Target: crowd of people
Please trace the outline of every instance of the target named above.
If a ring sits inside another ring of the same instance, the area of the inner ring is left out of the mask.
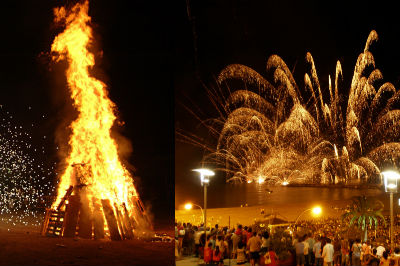
[[[400,266],[400,248],[396,247],[394,250],[390,250],[389,231],[387,226],[380,225],[376,230],[370,229],[367,233],[367,241],[361,241],[362,234],[358,231],[350,231],[343,223],[341,219],[329,219],[306,221],[300,221],[296,225],[290,224],[273,229],[262,224],[254,224],[250,226],[238,225],[234,228],[216,226],[207,229],[205,235],[203,225],[193,225],[189,223],[175,223],[176,250],[175,254],[177,259],[186,256],[196,256],[206,264],[223,265],[223,260],[229,258],[239,266],[249,261],[251,265],[288,265],[317,266],[327,265],[332,266],[342,266],[381,265],[385,266],[394,265]],[[395,242],[396,246],[400,243],[400,230],[395,230]]]

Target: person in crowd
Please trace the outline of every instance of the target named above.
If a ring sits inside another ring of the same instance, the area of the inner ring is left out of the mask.
[[[389,254],[387,251],[384,251],[380,260],[380,264],[378,265],[384,266],[388,266],[390,265]]]
[[[368,260],[366,260],[365,265],[370,266],[379,266],[380,262],[380,260],[377,256],[376,253],[377,255],[377,250],[378,249],[374,248],[373,247],[372,252],[368,257]]]
[[[180,256],[179,255],[179,244],[178,237],[175,237],[175,259],[178,260]]]
[[[225,258],[232,258],[232,251],[233,247],[232,238],[234,230],[232,229],[228,229],[225,236],[225,241],[227,244],[227,251],[225,253]]]
[[[295,233],[292,239],[292,244],[294,247],[299,240],[299,236],[296,234]]]
[[[240,242],[244,243],[243,240],[243,229],[242,225],[239,224],[237,229],[235,233],[239,236]]]
[[[296,256],[296,265],[299,266],[304,266],[305,262],[304,249],[304,244],[301,237],[300,237],[296,243],[295,242],[294,248],[295,246]]]
[[[221,254],[220,257],[222,260],[224,259],[227,252],[228,243],[225,240],[223,235],[218,235],[217,238],[216,244],[216,248],[218,247],[219,250]]]
[[[236,261],[237,265],[242,265],[246,263],[246,252],[245,245],[241,242],[239,242],[237,250],[237,256]]]
[[[383,252],[389,250],[390,240],[388,228],[381,225],[375,230],[368,230],[368,237],[369,241],[362,245],[359,240],[355,241],[351,238],[355,235],[343,234],[343,222],[339,219],[328,218],[315,221],[298,221],[295,226],[290,226],[282,229],[287,230],[287,236],[282,237],[282,241],[288,241],[296,244],[292,247],[288,247],[295,259],[295,255],[297,242],[303,242],[303,255],[308,256],[308,260],[301,261],[301,256],[297,256],[296,261],[303,265],[322,266],[321,260],[324,247],[323,241],[327,242],[327,238],[335,239],[332,244],[334,248],[334,260],[332,264],[335,266],[356,266],[361,265],[365,266],[372,265],[377,263],[375,257],[382,258],[382,264],[387,263],[388,260],[390,265],[400,266],[398,262],[400,255],[397,248],[392,254],[388,255],[388,259],[383,258]],[[239,244],[244,242],[248,243],[253,236],[249,237],[250,233],[258,232],[258,237],[261,241],[261,251],[259,255],[264,256],[277,239],[274,236],[277,231],[270,232],[269,228],[256,223],[249,226],[244,231],[241,225],[234,228],[223,227],[216,225],[207,229],[207,236],[204,232],[203,224],[195,226],[190,223],[175,221],[176,250],[178,250],[176,258],[181,260],[181,256],[199,256],[200,259],[204,259],[204,248],[208,248],[210,243],[213,254],[217,246],[218,247],[221,258],[237,258],[237,251]],[[395,245],[400,245],[400,231],[397,227],[394,236]],[[348,239],[341,239],[338,244],[337,235],[350,237]],[[250,256],[250,248],[249,246],[247,262],[255,256]],[[298,239],[298,234],[303,235],[306,232],[311,232]],[[281,249],[279,249],[279,255],[283,254]],[[294,230],[294,235],[288,235]],[[308,242],[308,255],[306,250]],[[313,239],[314,234],[317,241]],[[400,219],[400,214],[396,219]],[[316,258],[313,263],[314,256]]]
[[[272,247],[273,246],[269,246],[267,251],[264,256],[265,265],[268,266],[278,266],[278,258],[275,252]],[[267,263],[267,258],[269,258],[270,263]]]
[[[349,243],[347,239],[342,238],[341,241],[341,266],[350,266],[350,248]]]
[[[202,233],[201,232],[199,243],[200,243],[199,250],[199,258],[204,258],[204,250],[206,246],[207,241],[206,238],[206,234],[203,230]]]
[[[261,237],[262,243],[261,248],[261,252],[266,253],[264,252],[268,252],[270,244],[269,234],[268,231],[265,231],[262,235],[262,239]]]
[[[215,224],[215,227],[211,229],[211,234],[213,235],[217,235],[219,232],[219,225],[217,224]]]
[[[212,247],[212,235],[208,234],[206,238],[205,248],[206,246],[207,248],[210,242]]]
[[[219,248],[219,246],[216,246],[215,250],[213,252],[213,256],[212,260],[214,264],[219,266],[220,265],[222,264],[223,266],[223,258],[222,253]]]
[[[206,264],[210,264],[212,262],[213,258],[213,254],[212,243],[208,243],[207,247],[204,250],[204,263]]]
[[[183,239],[185,235],[185,228],[186,224],[184,223],[185,224],[178,223],[178,228],[177,226],[178,232],[178,242],[179,240],[178,251],[180,255],[182,251],[182,249]]]
[[[187,255],[191,256],[193,254],[195,246],[194,239],[194,232],[195,234],[193,227],[191,223],[187,223],[186,226],[185,231],[185,235],[183,241],[186,252],[186,256]]]
[[[361,256],[362,248],[359,237],[357,238],[353,244],[351,249],[352,251],[352,259],[351,257],[352,264],[350,265],[355,266],[360,266],[361,264]]]
[[[328,266],[333,266],[333,262],[334,248],[332,244],[331,243],[331,239],[329,238],[326,239],[326,244],[323,248],[322,255],[321,255],[324,261],[324,264]]]
[[[383,243],[380,242],[377,248],[376,247],[377,251],[377,257],[380,258],[383,256],[383,252],[385,251],[385,246],[384,248]]]
[[[196,258],[197,257],[199,257],[199,250],[201,245],[200,242],[200,238],[202,234],[202,231],[198,230],[198,227],[196,226],[194,226],[194,240],[195,250],[194,250]]]
[[[333,261],[333,265],[336,266],[340,266],[341,262],[341,244],[340,239],[336,237],[334,240],[333,246],[334,248]]]
[[[250,253],[250,262],[251,266],[255,266],[256,262],[258,265],[259,261],[260,255],[259,253],[261,249],[261,246],[262,242],[260,238],[255,231],[254,233],[253,231],[253,236],[249,239],[247,243],[247,247]]]
[[[247,232],[248,228],[246,225],[243,229],[242,234],[242,241],[245,246],[247,245],[247,239],[248,241],[247,236]]]
[[[315,259],[315,265],[318,266],[322,266],[323,264],[322,252],[321,243],[321,238],[322,237],[318,236],[316,241],[313,247],[313,252]]]
[[[309,261],[308,260],[308,265],[314,265],[315,263],[315,258],[314,254],[313,249],[315,242],[315,238],[314,240],[313,235],[310,231],[308,234],[307,241],[309,245],[308,257]]]
[[[216,244],[216,235],[211,235],[210,241],[212,244],[212,248],[214,251]]]
[[[248,242],[251,237],[253,236],[252,229],[250,226],[247,230],[246,237],[246,246]]]
[[[400,249],[399,247],[395,247],[394,249],[394,253],[390,255],[389,260],[390,258],[390,265],[396,266],[400,266]]]
[[[301,239],[303,239],[304,249],[305,266],[309,266],[309,244],[307,240],[306,242],[307,235],[306,235]]]
[[[363,242],[362,249],[362,263],[365,264],[367,260],[368,262],[370,255],[371,257],[372,249],[372,248],[369,240],[367,240],[364,244]]]
[[[232,253],[231,258],[234,259],[236,258],[237,250],[239,242],[241,242],[240,239],[240,234],[241,233],[237,234],[237,230],[236,232],[235,230],[231,237],[232,243]]]

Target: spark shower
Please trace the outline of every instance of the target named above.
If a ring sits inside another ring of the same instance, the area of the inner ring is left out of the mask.
[[[320,84],[313,58],[310,53],[306,53],[306,61],[309,67],[304,76],[304,90],[299,87],[285,62],[277,55],[270,56],[266,65],[267,75],[264,77],[249,67],[238,64],[229,65],[222,70],[217,78],[218,86],[207,91],[210,100],[220,116],[202,122],[216,139],[216,145],[210,145],[196,136],[178,132],[182,140],[204,148],[208,152],[203,158],[203,164],[218,165],[218,170],[226,172],[226,182],[268,183],[277,185],[296,184],[381,184],[380,172],[385,167],[395,167],[399,165],[400,147],[399,139],[400,113],[400,94],[390,82],[384,82],[382,72],[376,68],[373,55],[370,51],[371,44],[379,38],[374,29],[369,35],[364,49],[357,59],[348,95],[344,94],[341,85],[343,78],[341,63],[337,61],[334,81],[329,75],[329,85],[324,88]]]

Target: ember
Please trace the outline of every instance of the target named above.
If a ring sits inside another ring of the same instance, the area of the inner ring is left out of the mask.
[[[106,85],[89,74],[89,69],[94,66],[94,54],[87,50],[92,42],[92,30],[89,24],[91,19],[88,15],[88,1],[76,4],[69,10],[63,7],[55,9],[55,22],[65,24],[65,30],[54,39],[51,49],[54,53],[53,60],[57,62],[67,59],[69,66],[66,72],[69,89],[74,106],[79,113],[77,118],[70,126],[72,133],[69,140],[70,150],[65,162],[67,166],[60,179],[57,198],[51,209],[47,211],[42,233],[52,235],[71,237],[78,235],[84,238],[104,238],[107,234],[112,240],[129,239],[136,234],[146,232],[152,227],[133,183],[133,178],[119,160],[117,143],[111,138],[110,133],[116,117],[115,112],[116,106],[108,97]]]

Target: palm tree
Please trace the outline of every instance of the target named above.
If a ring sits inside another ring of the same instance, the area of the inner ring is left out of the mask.
[[[363,231],[364,237],[361,238],[365,241],[367,241],[367,233],[368,225],[372,227],[373,226],[377,228],[379,219],[383,220],[383,222],[386,227],[386,222],[382,214],[383,209],[384,205],[381,201],[363,196],[357,196],[352,198],[352,204],[350,208],[347,212],[342,215],[342,220],[348,218],[350,219],[349,223],[349,227],[353,225],[356,222],[359,228]]]

